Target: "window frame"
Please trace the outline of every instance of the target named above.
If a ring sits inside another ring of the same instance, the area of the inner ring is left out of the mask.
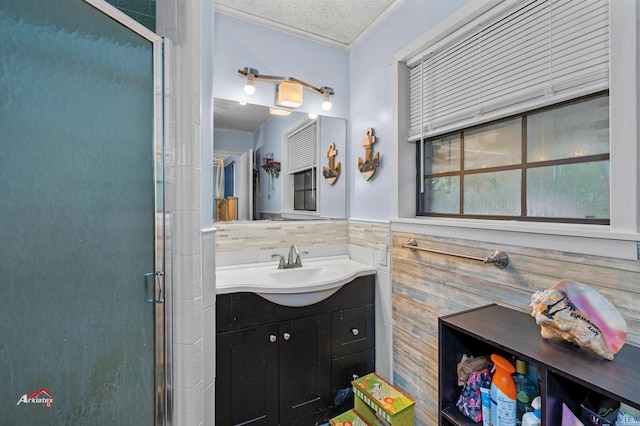
[[[317,172],[315,167],[304,170],[299,171],[293,173],[294,179],[294,185],[293,189],[294,193],[294,206],[293,208],[295,212],[317,212],[317,188],[315,184],[315,176]],[[305,208],[302,209],[296,208],[295,203],[296,194],[301,193],[303,194],[303,203]],[[306,202],[306,193],[312,193],[314,201],[313,202],[313,209],[307,209]],[[297,175],[301,175],[304,182],[302,188],[298,188],[295,182]],[[304,178],[305,173],[311,173],[311,185],[308,187]]]
[[[574,223],[586,224],[609,225],[611,213],[607,219],[585,218],[578,218],[527,216],[526,182],[528,170],[545,167],[606,161],[610,161],[610,154],[597,154],[579,157],[539,161],[527,161],[527,120],[528,116],[538,113],[552,110],[593,99],[609,96],[609,91],[603,91],[552,105],[465,128],[430,137],[424,139],[424,143],[434,139],[459,134],[461,138],[461,149],[464,150],[464,136],[467,132],[486,127],[491,125],[516,119],[520,119],[521,133],[521,158],[518,164],[504,166],[493,166],[483,169],[472,169],[466,170],[462,163],[459,170],[451,172],[425,173],[421,176],[421,163],[424,159],[421,150],[421,142],[416,143],[416,187],[420,186],[421,179],[425,180],[432,177],[461,176],[463,184],[460,190],[460,210],[464,205],[464,176],[473,175],[482,173],[512,170],[520,170],[522,178],[520,186],[520,215],[485,215],[461,213],[444,213],[424,212],[420,211],[420,204],[421,192],[416,190],[416,217],[438,217],[501,220],[513,220],[529,222]]]
[[[521,222],[458,218],[416,217],[415,147],[407,141],[409,131],[407,122],[409,77],[407,62],[435,43],[474,24],[484,14],[494,13],[518,3],[518,0],[490,0],[470,2],[392,55],[391,75],[393,92],[392,99],[393,153],[396,171],[393,177],[391,231],[426,234],[444,238],[456,238],[507,244],[524,245],[541,249],[558,250],[583,254],[638,260],[639,245],[640,209],[638,204],[640,151],[640,125],[639,80],[640,66],[637,62],[637,55],[628,53],[640,51],[640,43],[636,36],[639,29],[640,6],[634,2],[611,1],[609,10],[610,22],[610,154],[611,173],[610,188],[610,225],[591,225],[541,222]]]

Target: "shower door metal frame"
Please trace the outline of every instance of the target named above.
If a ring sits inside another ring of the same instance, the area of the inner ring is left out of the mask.
[[[172,358],[171,341],[172,319],[170,275],[166,268],[170,264],[166,261],[168,254],[166,220],[168,216],[165,199],[165,128],[168,124],[165,118],[165,83],[168,79],[167,75],[166,59],[170,46],[169,41],[158,35],[116,8],[103,0],[82,0],[110,18],[152,43],[153,55],[154,105],[154,124],[153,139],[154,167],[154,198],[155,202],[154,227],[154,243],[155,251],[154,270],[152,274],[154,296],[149,300],[153,305],[155,325],[154,347],[154,426],[170,426],[172,422],[171,374]]]

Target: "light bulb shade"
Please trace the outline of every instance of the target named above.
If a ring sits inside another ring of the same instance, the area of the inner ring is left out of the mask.
[[[296,108],[302,105],[303,99],[303,89],[302,85],[293,82],[287,81],[283,81],[277,85],[276,94],[276,105],[281,106],[292,108]]]
[[[248,77],[245,84],[244,89],[245,93],[248,95],[253,95],[255,92],[254,80],[253,79]]]
[[[332,93],[333,92],[325,91],[323,93],[323,97],[322,108],[324,111],[328,111],[330,110],[332,106],[330,98],[330,96]]]
[[[275,115],[285,116],[289,116],[291,113],[291,111],[289,110],[278,108],[276,108],[270,107],[270,114]]]

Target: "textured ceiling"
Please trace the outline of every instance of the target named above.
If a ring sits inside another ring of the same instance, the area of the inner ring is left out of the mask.
[[[248,104],[242,105],[235,101],[224,100],[220,99],[214,99],[214,123],[215,129],[222,130],[228,130],[246,132],[252,133],[259,129],[261,125],[271,118],[268,107]]]
[[[347,49],[365,35],[399,6],[404,0],[235,0],[214,0],[215,10],[245,20],[337,47]],[[214,125],[216,129],[235,130],[249,132],[253,132],[269,119],[268,108],[248,105],[241,106],[237,103],[216,99],[214,106]]]
[[[289,32],[329,44],[347,48],[372,26],[384,18],[404,0],[262,0],[215,0],[215,9],[220,12]]]
[[[232,16],[340,48],[349,49],[398,7],[404,0],[218,0],[214,0],[215,10]],[[270,118],[268,108],[252,105],[241,106],[236,102],[225,101],[216,99],[214,106],[214,125],[216,129],[233,130],[247,132],[254,132]],[[155,31],[155,16],[156,0],[107,0],[108,2],[149,28]]]

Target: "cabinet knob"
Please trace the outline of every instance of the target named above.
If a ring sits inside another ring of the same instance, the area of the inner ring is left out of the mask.
[[[284,333],[283,336],[284,340],[286,341],[290,340],[291,336],[289,333]]]
[[[356,328],[352,328],[352,330],[351,331],[354,336],[357,336],[359,334],[359,330]]]
[[[272,342],[273,343],[277,341],[277,336],[272,334],[272,336],[271,334],[269,338],[270,342]]]

